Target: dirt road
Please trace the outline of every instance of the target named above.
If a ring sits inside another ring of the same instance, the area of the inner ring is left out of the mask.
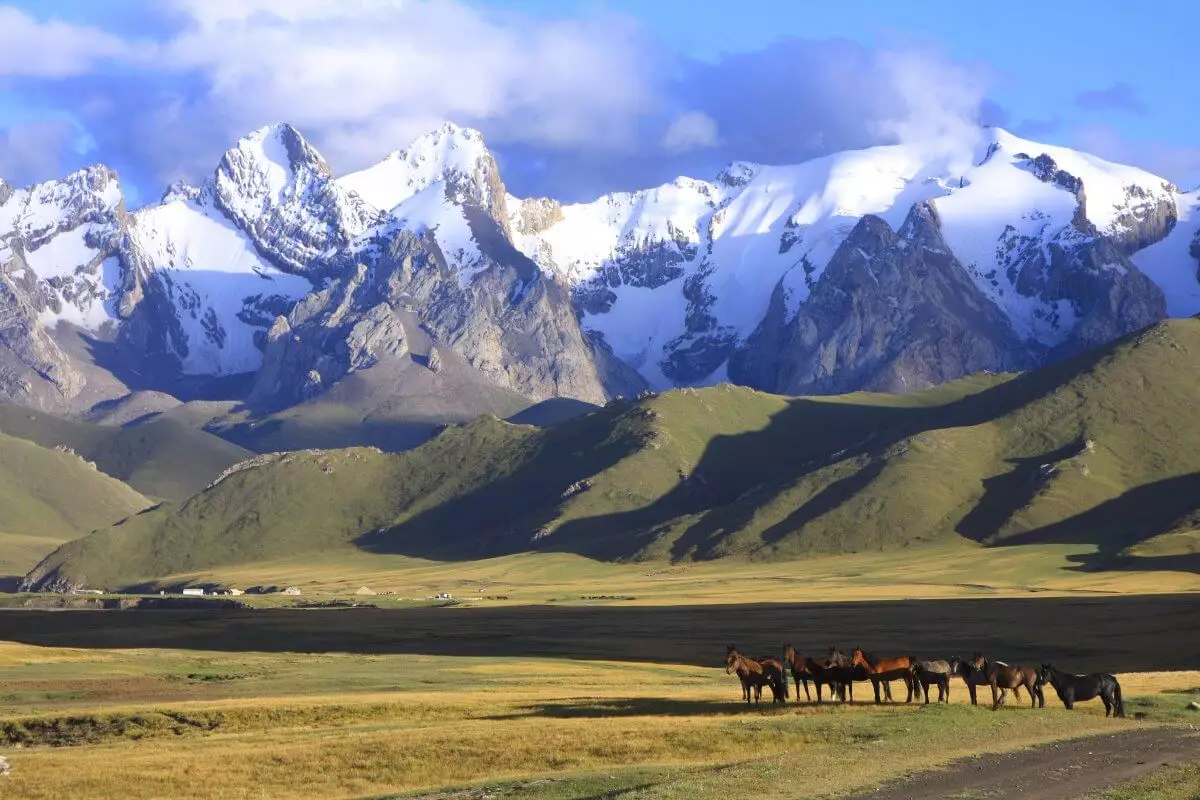
[[[955,762],[945,769],[922,774],[887,785],[878,790],[854,796],[851,800],[936,800],[980,797],[990,800],[1073,800],[1139,778],[1165,766],[1200,760],[1200,732],[1184,728],[1149,728],[1127,732],[1065,741],[1006,754],[975,757]]]

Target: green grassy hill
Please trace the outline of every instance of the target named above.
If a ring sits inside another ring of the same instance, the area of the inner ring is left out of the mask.
[[[30,442],[0,434],[0,581],[6,582],[6,577],[22,574],[58,544],[112,524],[149,506],[151,502],[122,483],[98,471],[76,455],[41,447]]]
[[[1200,502],[1200,379],[1200,320],[1169,321],[1072,361],[1018,376],[982,375],[906,396],[858,394],[823,398],[783,398],[732,386],[674,391],[636,401],[622,401],[543,430],[487,418],[448,430],[412,452],[390,455],[368,449],[298,452],[237,473],[181,505],[165,507],[62,547],[30,577],[126,584],[171,574],[308,553],[361,550],[455,560],[530,550],[572,552],[603,559],[791,558],[816,553],[886,550],[926,542],[1034,543],[1085,542],[1099,546],[1094,569],[1152,537],[1195,529]]]
[[[93,463],[103,472],[128,484],[147,496],[165,499],[181,500],[200,491],[227,467],[252,456],[250,451],[175,419],[154,417],[123,427],[76,422],[11,404],[0,404],[0,432],[50,448],[67,447]]]

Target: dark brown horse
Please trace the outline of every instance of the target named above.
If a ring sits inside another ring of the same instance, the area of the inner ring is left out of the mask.
[[[860,647],[856,647],[852,653],[851,662],[852,666],[861,668],[872,682],[876,703],[881,703],[880,690],[881,684],[886,692],[886,699],[891,702],[890,682],[894,680],[903,680],[907,690],[906,702],[912,702],[914,684],[911,670],[914,660],[909,655],[890,658],[876,658],[868,655]]]
[[[864,671],[852,665],[850,658],[835,646],[831,646],[827,652],[824,662],[827,672],[827,676],[835,682],[833,689],[836,690],[841,701],[853,703],[854,699],[853,694],[854,682],[868,679]]]
[[[974,670],[970,660],[955,657],[950,660],[950,670],[951,676],[959,676],[967,687],[972,706],[977,704],[977,687],[989,685],[986,674]],[[1015,698],[1019,701],[1020,695],[1020,687],[1014,687],[1012,691]],[[1001,688],[1001,705],[1005,702],[1008,690]],[[1008,666],[1003,662],[995,662],[1003,666]]]
[[[768,685],[771,689],[776,703],[784,702],[785,691],[784,684],[786,679],[781,668],[769,664],[765,665],[739,654],[734,646],[730,645],[727,650],[727,674],[736,673],[741,681],[744,700],[750,705],[752,692],[755,704],[761,702],[762,687]]]
[[[1043,664],[1038,672],[1041,681],[1052,685],[1066,709],[1072,710],[1076,701],[1085,701],[1100,697],[1106,709],[1106,716],[1124,717],[1124,711],[1120,684],[1114,676],[1106,673],[1095,673],[1088,675],[1080,675],[1061,672],[1049,664]]]
[[[755,659],[764,667],[762,668],[778,672],[783,677],[781,686],[782,690],[782,701],[786,701],[789,696],[789,684],[787,678],[787,669],[783,661],[773,656],[766,655]]]
[[[990,662],[980,653],[976,653],[971,662],[972,668],[985,676],[992,690],[993,710],[998,709],[1002,702],[1001,690],[1025,687],[1029,691],[1031,699],[1031,707],[1044,707],[1045,703],[1041,680],[1037,668],[1026,666],[1012,666],[999,662]]]
[[[924,693],[924,702],[926,706],[930,701],[930,686],[936,686],[938,690],[938,702],[949,703],[949,680],[951,676],[951,664],[945,660],[919,661],[912,663],[911,671],[914,687]]]
[[[852,670],[848,665],[848,659],[834,648],[830,648],[830,655],[823,659],[804,657],[803,662],[804,669],[810,675],[816,689],[818,704],[823,702],[822,687],[829,686],[831,699],[845,701],[849,692],[851,702],[853,698],[852,687],[850,674]]]
[[[783,662],[786,669],[790,671],[795,685],[796,694],[798,702],[802,682],[806,702],[811,702],[811,695],[809,685],[814,679],[806,664],[807,659],[796,651],[792,644],[788,643],[783,646]]]

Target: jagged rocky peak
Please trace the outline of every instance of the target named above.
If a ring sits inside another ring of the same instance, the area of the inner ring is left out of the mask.
[[[718,183],[730,188],[736,188],[744,186],[750,182],[761,168],[758,165],[742,161],[736,161],[731,163],[717,175],[716,179]]]
[[[284,122],[257,129],[241,139],[224,154],[217,168],[215,178],[218,195],[223,198],[242,197],[278,197],[284,190],[309,177],[329,178],[332,174],[329,166],[312,145],[307,142],[295,128]]]
[[[258,250],[275,266],[286,271],[311,275],[327,275],[343,267],[340,251],[383,220],[381,212],[350,191],[338,185],[327,162],[291,125],[280,123],[258,129],[242,139],[223,156],[215,172],[200,193],[200,203],[210,198],[215,207],[250,236]]]
[[[376,165],[345,176],[338,181],[341,186],[354,192],[376,208],[391,210],[433,185],[440,182],[448,200],[455,203],[482,207],[498,220],[505,220],[505,192],[495,160],[488,149],[480,132],[448,122],[436,130],[420,136],[407,148],[393,152]]]

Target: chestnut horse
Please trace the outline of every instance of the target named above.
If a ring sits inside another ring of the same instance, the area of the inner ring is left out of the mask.
[[[990,662],[980,653],[976,653],[971,662],[972,669],[985,675],[992,690],[993,710],[998,709],[1002,702],[1001,689],[1014,689],[1023,685],[1029,692],[1031,699],[1031,707],[1045,707],[1041,676],[1036,668],[1025,666],[1012,666],[999,662]]]
[[[856,647],[852,653],[851,662],[852,666],[862,669],[873,684],[876,704],[881,703],[880,686],[882,684],[886,693],[886,699],[891,702],[890,682],[894,680],[903,680],[907,689],[907,703],[912,701],[914,681],[911,671],[914,660],[910,655],[891,658],[875,658],[867,655],[860,647]]]
[[[786,678],[781,669],[769,664],[765,665],[739,654],[734,646],[730,645],[727,650],[727,674],[736,673],[741,681],[744,700],[750,705],[752,689],[755,703],[761,703],[762,686],[766,685],[770,687],[774,696],[774,702],[785,702],[783,685]]]
[[[1072,710],[1076,701],[1085,701],[1100,697],[1106,709],[1106,716],[1124,717],[1124,712],[1121,689],[1118,681],[1113,675],[1102,673],[1095,673],[1088,675],[1080,675],[1061,672],[1049,664],[1043,664],[1038,672],[1041,681],[1052,685],[1066,709]]]

